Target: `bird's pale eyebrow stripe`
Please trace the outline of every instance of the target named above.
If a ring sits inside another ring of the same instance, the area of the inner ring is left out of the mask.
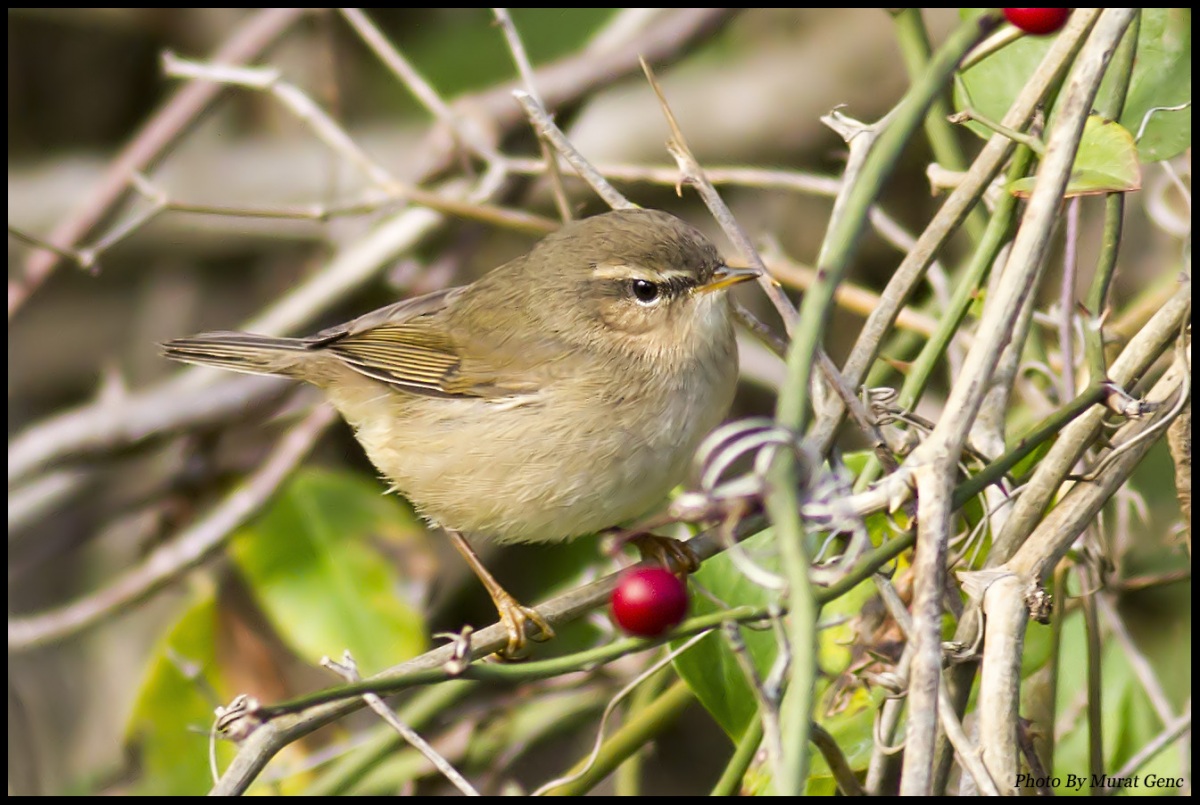
[[[643,279],[650,281],[662,283],[668,283],[674,280],[682,280],[695,281],[692,272],[673,269],[661,270],[625,264],[599,264],[594,268],[593,275],[598,279],[616,279],[620,280]]]

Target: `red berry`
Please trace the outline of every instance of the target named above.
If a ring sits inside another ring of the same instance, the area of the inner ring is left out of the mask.
[[[688,593],[684,582],[664,568],[640,567],[629,570],[621,577],[611,599],[611,609],[614,620],[627,633],[644,637],[655,637],[662,634],[680,622],[686,614],[688,606]]]
[[[1064,24],[1069,16],[1072,9],[1068,8],[1003,8],[1004,15],[1012,25],[1027,33],[1037,35],[1046,35],[1058,31]]]

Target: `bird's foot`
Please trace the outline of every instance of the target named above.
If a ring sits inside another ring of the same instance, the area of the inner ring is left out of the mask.
[[[506,591],[500,590],[498,594],[493,594],[493,599],[508,636],[508,642],[505,648],[496,653],[502,660],[516,660],[524,657],[527,644],[526,624],[532,622],[540,632],[531,638],[539,642],[550,640],[555,636],[555,632],[543,616],[534,609],[522,605]]]
[[[678,575],[688,575],[699,569],[701,561],[694,551],[687,543],[668,537],[644,533],[632,537],[630,542],[636,546],[644,560],[652,560]]]

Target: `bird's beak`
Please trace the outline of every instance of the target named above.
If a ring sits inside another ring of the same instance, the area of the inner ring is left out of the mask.
[[[699,292],[706,293],[721,290],[745,281],[756,279],[760,273],[754,269],[736,269],[721,265],[714,273],[712,280],[708,283],[697,288]]]

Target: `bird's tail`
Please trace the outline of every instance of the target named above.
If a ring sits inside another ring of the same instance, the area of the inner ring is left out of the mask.
[[[254,374],[297,376],[297,369],[312,352],[312,345],[307,339],[272,337],[229,331],[206,333],[169,341],[161,345],[163,353],[166,357],[183,362]]]

